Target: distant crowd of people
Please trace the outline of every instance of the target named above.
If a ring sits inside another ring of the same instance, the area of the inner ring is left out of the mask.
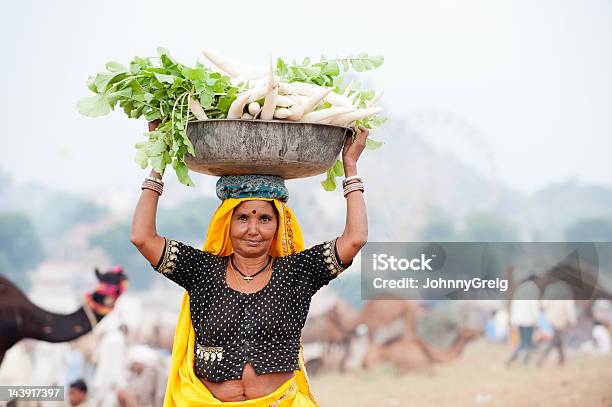
[[[66,389],[63,402],[27,402],[21,401],[8,404],[9,407],[39,407],[52,406],[75,407],[155,407],[163,405],[169,367],[170,353],[166,350],[139,343],[131,343],[128,334],[128,327],[109,316],[97,327],[95,333],[88,339],[93,342],[90,355],[83,342],[74,342],[69,345],[24,341],[13,347],[3,362],[0,372],[0,383],[19,385],[63,385]],[[53,353],[47,351],[46,346],[55,346]]]
[[[166,383],[166,370],[159,353],[148,345],[140,344],[128,346],[127,341],[128,334],[126,325],[122,325],[117,329],[111,328],[103,335],[97,347],[97,356],[95,371],[91,382],[95,392],[92,396],[92,407],[149,407],[162,405]]]
[[[509,367],[523,354],[523,364],[528,365],[535,350],[534,338],[540,337],[544,343],[543,349],[537,356],[536,364],[541,367],[553,349],[557,351],[558,359],[558,364],[563,365],[566,360],[566,343],[567,332],[578,324],[577,306],[570,288],[564,281],[557,281],[546,286],[541,296],[536,277],[532,277],[520,284],[515,290],[511,301],[509,313],[510,324],[518,335],[518,341],[506,363]],[[612,353],[612,338],[610,333],[609,324],[610,302],[605,300],[599,300],[593,308],[593,325],[591,329],[589,340],[584,342],[582,349],[594,354],[604,355]]]

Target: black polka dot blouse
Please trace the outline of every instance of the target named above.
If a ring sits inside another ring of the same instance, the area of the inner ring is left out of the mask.
[[[195,333],[195,369],[196,375],[212,382],[241,379],[245,363],[250,363],[258,374],[299,370],[298,359],[301,331],[304,325],[312,297],[320,288],[327,284],[350,265],[342,265],[338,258],[334,240],[320,244],[296,254],[274,259],[271,278],[268,284],[258,292],[248,294],[237,291],[228,286],[226,280],[226,269],[229,257],[216,256],[167,238],[164,251],[155,269],[187,290],[190,297],[190,314]]]

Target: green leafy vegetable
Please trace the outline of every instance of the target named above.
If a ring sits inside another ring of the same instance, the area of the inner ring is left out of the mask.
[[[162,173],[170,163],[180,182],[187,185],[193,185],[183,158],[186,153],[194,154],[194,149],[186,134],[187,123],[195,118],[190,112],[187,105],[187,97],[190,93],[193,98],[199,101],[209,118],[224,118],[239,89],[230,83],[230,78],[217,72],[211,71],[201,63],[193,67],[187,67],[175,61],[165,48],[158,48],[159,57],[140,58],[136,56],[129,64],[129,69],[116,62],[106,63],[106,70],[87,80],[88,88],[96,95],[78,100],[77,109],[81,114],[91,117],[105,116],[118,105],[122,108],[125,114],[131,118],[143,117],[148,121],[159,119],[161,122],[155,131],[146,133],[147,140],[137,143],[136,163],[143,169],[149,166]]]

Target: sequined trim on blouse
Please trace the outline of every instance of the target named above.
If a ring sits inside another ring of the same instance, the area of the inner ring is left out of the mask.
[[[219,347],[203,346],[197,342],[196,347],[196,355],[199,359],[203,359],[205,363],[209,361],[211,362],[220,361],[223,359],[223,347]]]
[[[178,258],[179,251],[178,242],[169,239],[165,239],[165,249],[162,262],[156,270],[156,271],[166,275],[172,274],[176,265],[176,261]]]
[[[336,244],[337,238],[332,241],[325,242],[323,247],[324,249],[323,253],[324,261],[327,265],[327,269],[329,270],[332,275],[337,275],[341,273],[346,269],[341,266],[339,261],[336,256]]]

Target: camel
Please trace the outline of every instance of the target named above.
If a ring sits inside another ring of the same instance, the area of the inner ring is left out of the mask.
[[[337,300],[332,309],[316,317],[308,317],[302,331],[301,340],[305,350],[306,364],[307,371],[312,375],[316,375],[321,369],[330,370],[338,370],[343,371],[346,364],[351,338],[345,331],[343,325],[338,316],[340,315],[344,318],[354,318],[359,314],[353,307],[341,300]]]
[[[388,328],[396,322],[400,321],[404,331],[400,333],[402,337],[411,338],[416,337],[417,308],[412,301],[395,299],[395,297],[381,297],[376,300],[371,300],[367,301],[360,313],[355,317],[351,318],[335,307],[329,317],[345,332],[354,332],[361,325],[367,326],[368,330],[368,335],[371,342],[377,342],[376,332]]]
[[[344,347],[344,354],[341,358],[339,365],[339,370],[344,371],[351,343],[360,327],[366,326],[369,342],[368,349],[362,364],[366,369],[385,361],[390,362],[396,366],[400,374],[413,370],[429,369],[433,363],[445,363],[458,357],[467,343],[475,339],[481,335],[481,330],[463,328],[459,328],[455,341],[446,349],[439,349],[432,346],[416,335],[416,326],[418,310],[414,302],[387,297],[388,298],[368,301],[360,312],[356,316],[346,312],[342,306],[336,306],[313,322],[310,329],[311,333],[303,337],[313,342],[315,338],[330,345],[339,345]],[[320,330],[313,336],[315,328]]]
[[[94,291],[85,295],[84,305],[74,312],[66,315],[58,314],[47,311],[33,304],[21,290],[5,277],[0,274],[0,365],[7,350],[24,338],[30,338],[54,343],[71,341],[87,333],[112,310],[117,299],[125,290],[127,283],[127,278],[121,267],[115,267],[104,274],[95,268],[95,273],[99,283]]]
[[[391,362],[398,370],[398,374],[404,374],[411,371],[430,371],[434,363],[447,363],[459,357],[467,343],[478,338],[482,335],[482,331],[478,329],[473,329],[461,327],[453,343],[446,349],[439,349],[429,345],[426,341],[421,338],[416,337],[412,338],[404,337],[393,340],[382,345],[375,344],[371,345],[364,361],[364,367],[369,368],[383,362]]]

